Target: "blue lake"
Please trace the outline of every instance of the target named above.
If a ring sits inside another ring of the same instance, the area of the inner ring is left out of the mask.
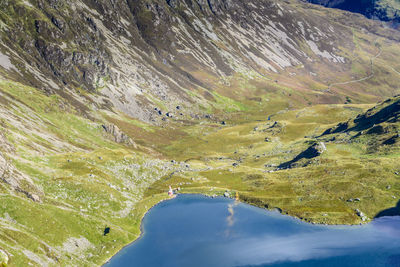
[[[163,202],[152,208],[143,220],[143,234],[141,238],[125,248],[115,256],[104,266],[111,267],[133,266],[138,267],[198,267],[272,266],[400,266],[400,217],[384,217],[374,220],[371,224],[360,226],[325,226],[308,224],[296,219],[241,203],[235,203],[232,199],[218,198],[212,199],[197,195],[179,195],[177,198]]]

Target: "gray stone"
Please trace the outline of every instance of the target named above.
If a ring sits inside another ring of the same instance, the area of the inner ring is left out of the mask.
[[[109,134],[113,137],[114,141],[118,143],[122,143],[136,147],[136,145],[132,139],[118,128],[116,125],[112,124],[103,124],[102,126],[105,132]]]
[[[27,196],[32,200],[35,202],[41,202],[41,201],[40,197],[36,194],[32,193],[28,193]]]

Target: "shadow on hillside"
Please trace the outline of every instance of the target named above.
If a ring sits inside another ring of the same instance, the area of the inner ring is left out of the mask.
[[[343,122],[338,124],[334,127],[328,129],[319,136],[320,137],[330,134],[337,133],[343,133],[352,131],[356,131],[360,132],[369,129],[369,133],[383,133],[384,129],[382,125],[379,125],[380,123],[387,122],[393,123],[399,121],[400,115],[400,100],[398,100],[393,103],[383,108],[374,114],[372,115],[367,115],[374,110],[374,108],[367,111],[366,113],[358,115],[353,121],[355,126],[349,128],[349,122]],[[392,100],[390,99],[384,102],[389,102]],[[369,128],[374,127],[371,129]]]
[[[304,151],[302,152],[293,159],[287,162],[285,162],[279,165],[278,168],[283,169],[287,169],[292,167],[293,165],[294,164],[304,159],[312,159],[318,157],[321,153],[318,148],[318,146],[317,144],[313,144]],[[304,164],[307,165],[307,163]]]
[[[356,126],[352,128],[347,130],[348,131],[360,131],[365,130],[373,126],[374,125],[384,122],[395,122],[397,119],[400,112],[400,101],[396,101],[390,105],[383,108],[372,116],[368,117],[364,114],[365,115],[360,116],[354,120]]]
[[[400,216],[400,202],[399,200],[396,206],[397,207],[390,208],[379,212],[375,217],[376,218],[387,216]]]

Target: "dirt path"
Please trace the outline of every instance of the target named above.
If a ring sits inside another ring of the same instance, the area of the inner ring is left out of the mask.
[[[330,90],[333,86],[350,84],[353,83],[361,82],[372,78],[373,77],[375,73],[374,72],[373,65],[374,67],[374,60],[380,56],[382,52],[382,50],[379,46],[379,51],[375,56],[370,59],[370,62],[371,74],[367,76],[360,79],[353,80],[345,82],[333,83],[329,85],[327,90],[325,91],[330,91]]]
[[[395,69],[396,68],[391,67],[392,70],[396,73],[400,75],[400,72]]]

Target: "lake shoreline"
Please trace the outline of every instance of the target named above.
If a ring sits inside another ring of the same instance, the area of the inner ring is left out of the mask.
[[[144,233],[143,225],[143,221],[146,215],[155,207],[164,202],[175,199],[175,198],[166,197],[160,200],[155,203],[145,212],[143,214],[140,220],[140,235],[136,238],[127,244],[122,247],[117,252],[113,254],[103,263],[99,266],[104,266],[111,261],[112,258],[114,257],[124,249],[138,241],[143,237]],[[328,226],[326,227],[333,226],[360,226],[367,225],[374,221],[373,219],[367,222],[358,224],[327,224],[305,221],[300,219],[299,217],[286,214],[276,211],[281,215],[290,217],[300,222],[312,225]],[[215,197],[208,195],[204,193],[181,193],[175,196],[177,197],[180,195],[193,195],[202,196],[208,198],[226,198],[222,195],[218,195]],[[238,202],[270,212],[274,212],[273,210],[258,206],[253,203],[249,203],[244,201],[240,201]],[[233,200],[233,198],[227,198]]]
[[[117,250],[117,252],[113,254],[103,263],[102,262],[100,266],[105,266],[108,262],[109,264],[110,260],[124,249],[129,246],[140,240],[144,234],[143,226],[143,222],[144,218],[148,213],[148,212],[156,206],[162,203],[163,202],[168,201],[174,199],[174,198],[167,197],[158,201],[154,204],[145,212],[143,214],[141,217],[140,222],[140,230],[139,228],[140,233],[138,237],[137,237],[133,240],[127,244],[121,247],[121,249]]]
[[[400,241],[396,238],[400,236],[398,228],[400,218],[374,219],[372,224],[354,225],[313,225],[292,216],[286,216],[277,212],[269,212],[252,205],[244,203],[235,203],[235,199],[219,196],[214,198],[203,194],[188,194],[184,192],[172,201],[161,204],[165,199],[152,206],[146,214],[146,220],[142,220],[140,237],[136,239],[113,256],[104,267],[133,266],[158,266],[162,265],[170,267],[185,266],[194,259],[194,267],[208,266],[213,267],[232,267],[233,263],[250,264],[276,262],[283,260],[303,262],[298,266],[307,267],[307,260],[313,260],[331,263],[335,266],[347,261],[349,257],[353,259],[358,267],[371,266],[388,266],[384,263],[390,259],[391,255],[395,255],[400,247]],[[286,245],[281,248],[275,246],[275,242]],[[245,240],[248,247],[241,246]],[[375,265],[364,265],[372,261]],[[315,254],[316,248],[322,254]]]

